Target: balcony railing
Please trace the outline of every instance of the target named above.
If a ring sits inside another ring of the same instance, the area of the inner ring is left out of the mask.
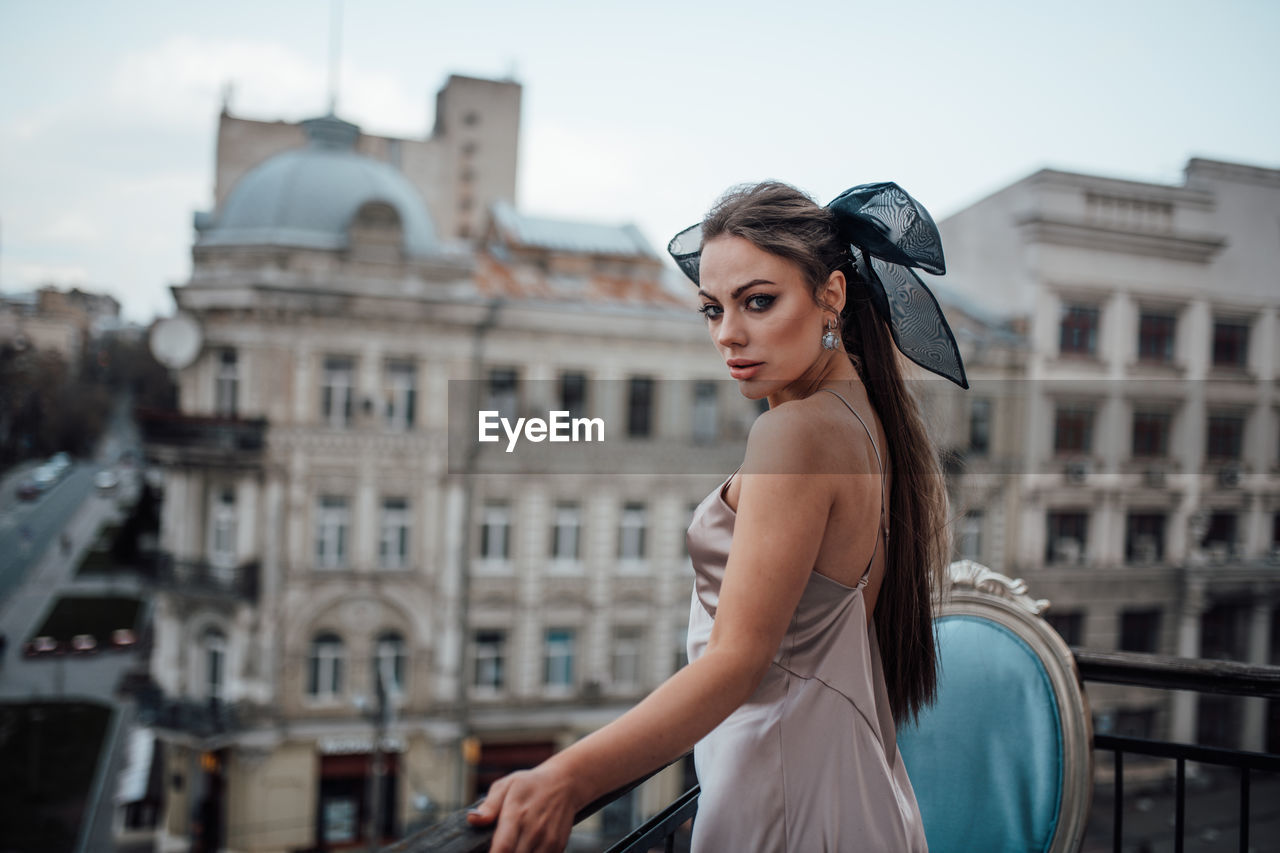
[[[1280,699],[1280,667],[1130,653],[1112,653],[1072,648],[1081,676],[1084,681],[1179,690]],[[1255,772],[1280,772],[1280,755],[1103,734],[1094,734],[1094,748],[1114,756],[1113,847],[1116,853],[1124,849],[1124,756],[1128,754],[1175,760],[1175,799],[1174,850],[1182,851],[1185,837],[1186,762],[1190,761],[1239,770],[1239,851],[1250,850],[1251,774]],[[608,849],[605,853],[645,853],[657,847],[674,852],[684,824],[695,818],[699,788],[695,785]],[[389,847],[383,853],[488,853],[494,829],[474,829],[466,822],[466,810],[458,810],[443,821]],[[595,813],[650,777],[643,778],[594,802],[575,817],[575,824]]]
[[[259,590],[259,562],[252,561],[231,567],[216,566],[206,561],[175,560],[171,555],[159,553],[151,568],[151,578],[158,589],[194,597],[224,598],[252,603],[257,601]]]
[[[137,408],[135,414],[149,456],[162,464],[176,463],[237,466],[257,464],[265,447],[267,420],[263,418],[250,418],[203,416],[171,411]]]
[[[1181,658],[1147,654],[1102,652],[1072,648],[1083,680],[1087,681],[1273,699],[1280,699],[1280,666],[1261,666],[1228,661]],[[1280,755],[1148,739],[1094,733],[1094,749],[1112,753],[1113,760],[1113,850],[1117,853],[1123,849],[1124,829],[1124,755],[1134,755],[1175,760],[1175,800],[1174,850],[1180,853],[1184,848],[1186,833],[1186,765],[1187,761],[1236,769],[1239,773],[1238,850],[1250,851],[1251,774],[1258,771],[1280,773]]]

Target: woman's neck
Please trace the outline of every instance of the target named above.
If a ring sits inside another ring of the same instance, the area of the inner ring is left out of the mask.
[[[769,408],[774,408],[786,401],[807,398],[823,387],[850,388],[861,385],[861,380],[847,352],[842,349],[823,354],[814,365],[794,381],[768,396]]]

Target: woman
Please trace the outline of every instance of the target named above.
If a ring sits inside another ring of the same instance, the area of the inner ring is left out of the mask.
[[[938,463],[892,349],[967,388],[956,345],[935,301],[908,266],[943,273],[940,242],[929,214],[894,183],[856,186],[824,208],[790,186],[769,182],[724,195],[700,225],[680,233],[668,249],[699,287],[699,302],[713,342],[744,396],[770,403],[751,428],[743,465],[697,507],[687,538],[697,574],[689,628],[690,663],[620,718],[534,768],[499,779],[470,820],[474,826],[498,821],[491,850],[500,853],[563,850],[575,812],[596,798],[696,747],[695,758],[702,790],[692,843],[695,851],[910,851],[926,849],[916,801],[896,746],[895,726],[931,701],[937,684],[930,604],[949,551],[945,525],[946,499]]]

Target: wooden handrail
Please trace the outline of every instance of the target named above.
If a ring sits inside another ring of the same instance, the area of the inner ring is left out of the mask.
[[[1269,666],[1221,660],[1195,659],[1128,652],[1110,652],[1071,647],[1081,676],[1085,681],[1134,685],[1167,689],[1180,689],[1200,692],[1270,698],[1280,698],[1280,666]]]

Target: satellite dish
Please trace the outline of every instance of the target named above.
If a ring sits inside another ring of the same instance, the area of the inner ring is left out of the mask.
[[[175,316],[159,320],[152,326],[149,337],[150,350],[157,360],[168,368],[180,370],[193,363],[201,350],[202,342],[202,334],[199,325],[191,315],[180,311]]]

